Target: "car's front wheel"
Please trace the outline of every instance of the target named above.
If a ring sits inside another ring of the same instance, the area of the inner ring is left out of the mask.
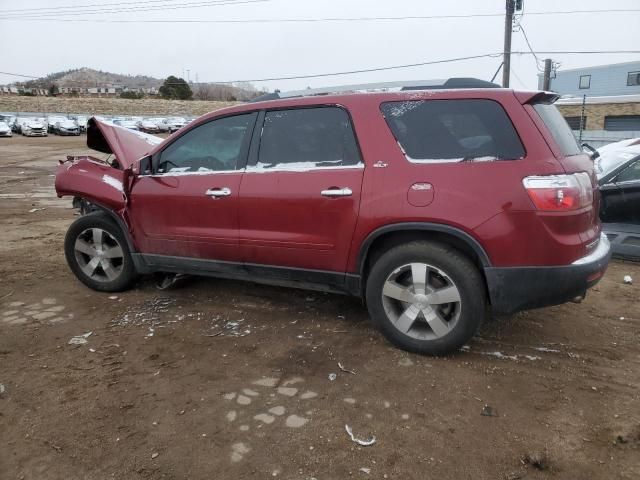
[[[125,238],[119,226],[102,212],[95,212],[80,217],[70,226],[65,239],[65,256],[71,270],[82,283],[95,290],[109,292],[115,292],[124,290],[130,287],[135,280],[137,275]]]
[[[474,335],[486,315],[486,298],[483,280],[476,266],[464,255],[449,246],[434,242],[416,241],[395,247],[381,255],[372,266],[366,284],[366,302],[371,317],[389,341],[407,351],[433,355],[443,355],[456,351]]]

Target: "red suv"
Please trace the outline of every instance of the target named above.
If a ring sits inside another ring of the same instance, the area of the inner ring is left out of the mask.
[[[507,313],[580,299],[603,276],[610,257],[609,242],[601,232],[598,216],[599,195],[591,157],[582,152],[554,104],[556,94],[492,88],[480,81],[453,79],[443,83],[417,85],[396,91],[332,94],[323,90],[271,95],[274,99],[234,106],[205,115],[164,140],[92,119],[88,125],[88,147],[114,155],[108,163],[89,157],[71,157],[59,166],[56,178],[57,194],[76,196],[96,210],[75,220],[66,234],[65,253],[70,267],[81,282],[98,291],[120,291],[130,287],[139,274],[162,272],[196,274],[351,294],[363,298],[373,320],[391,342],[406,350],[439,355],[456,350],[472,337],[489,311]]]

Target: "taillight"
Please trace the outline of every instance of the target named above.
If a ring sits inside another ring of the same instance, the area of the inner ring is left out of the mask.
[[[565,175],[539,176],[531,176],[523,179],[523,184],[529,196],[538,210],[547,211],[565,211],[576,210],[591,205],[593,201],[593,193],[590,176],[584,172]]]

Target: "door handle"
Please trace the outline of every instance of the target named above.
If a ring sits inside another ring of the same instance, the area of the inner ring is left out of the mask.
[[[321,191],[321,195],[327,197],[338,197],[351,196],[353,192],[350,188],[346,187],[344,188],[332,188],[324,190]]]
[[[208,189],[205,193],[205,195],[216,198],[219,197],[225,197],[231,195],[231,191],[229,188],[225,187],[224,188],[220,188]]]

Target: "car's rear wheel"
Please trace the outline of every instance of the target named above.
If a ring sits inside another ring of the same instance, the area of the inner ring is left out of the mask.
[[[457,350],[473,336],[486,315],[486,298],[483,280],[476,266],[465,256],[458,251],[444,244],[422,241],[416,241],[392,248],[379,257],[372,266],[366,284],[366,300],[371,317],[389,341],[407,351],[433,355],[444,355]]]
[[[125,238],[119,226],[101,211],[79,217],[69,228],[65,240],[65,255],[70,268],[80,281],[94,290],[109,292],[121,291],[129,288],[137,276]]]

